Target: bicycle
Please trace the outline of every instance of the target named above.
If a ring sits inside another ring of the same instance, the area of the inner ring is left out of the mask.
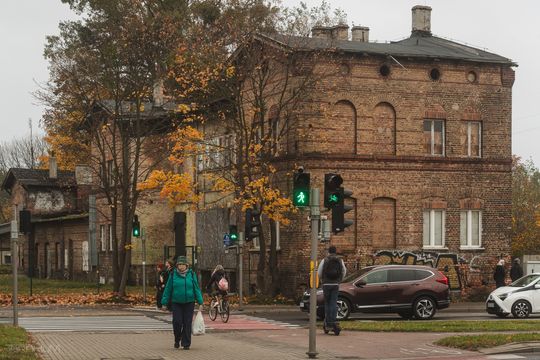
[[[215,321],[217,317],[218,313],[224,323],[228,322],[230,314],[230,310],[228,300],[223,296],[219,294],[215,294],[212,298],[209,311],[209,316],[210,320]]]

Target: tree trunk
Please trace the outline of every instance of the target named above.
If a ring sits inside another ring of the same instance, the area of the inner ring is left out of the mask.
[[[113,235],[112,239],[113,245],[112,260],[113,282],[113,291],[118,293],[120,285],[120,273],[118,257],[119,257],[118,246],[118,240],[116,228],[117,224],[117,210],[116,206],[111,206],[111,224],[113,231]]]
[[[280,280],[278,264],[277,253],[277,238],[276,223],[274,220],[270,220],[270,246],[269,269],[271,278],[270,291],[270,295],[274,297],[280,292]]]

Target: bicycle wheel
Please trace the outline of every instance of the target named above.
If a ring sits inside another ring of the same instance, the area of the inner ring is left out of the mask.
[[[221,318],[224,323],[228,322],[229,318],[230,312],[228,301],[222,301],[222,310],[220,314]]]
[[[218,309],[218,305],[215,299],[214,298],[211,302],[209,310],[209,316],[210,320],[215,321],[217,317]]]

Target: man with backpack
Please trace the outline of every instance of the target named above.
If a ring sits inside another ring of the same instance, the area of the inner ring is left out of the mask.
[[[342,281],[346,274],[346,268],[342,259],[337,256],[337,251],[335,246],[330,246],[328,249],[328,256],[320,262],[318,269],[318,275],[322,282],[323,288],[324,300],[325,318],[323,328],[324,326],[325,333],[331,329],[335,335],[339,335],[341,328],[336,321],[337,313],[337,304],[339,288],[339,283]]]

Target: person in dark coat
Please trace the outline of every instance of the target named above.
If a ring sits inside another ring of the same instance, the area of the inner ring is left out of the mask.
[[[163,273],[164,269],[163,268],[163,264],[159,263],[156,266],[156,277],[155,281],[156,293],[156,300],[157,308],[160,309],[162,308],[161,298],[162,298],[164,288],[166,283],[164,282]]]
[[[515,258],[512,265],[510,272],[510,276],[512,281],[513,282],[522,277],[523,275],[523,270],[520,264],[520,260],[519,258]]]
[[[502,286],[505,286],[505,283],[506,273],[504,265],[505,263],[504,259],[500,259],[497,265],[496,265],[493,278],[494,278],[496,285],[497,289],[498,288]]]
[[[218,292],[225,300],[227,295],[227,290],[221,290],[219,287],[219,283],[222,278],[226,279],[227,283],[229,283],[229,279],[222,265],[217,265],[211,275],[211,279],[206,288],[207,293],[212,296]]]

